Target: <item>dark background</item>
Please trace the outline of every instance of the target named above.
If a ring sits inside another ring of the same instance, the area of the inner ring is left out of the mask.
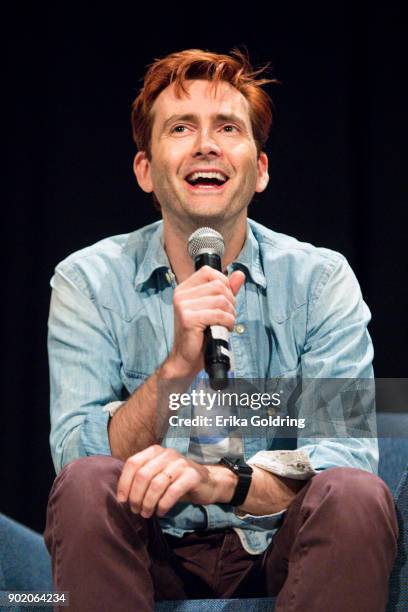
[[[269,146],[271,181],[267,192],[251,205],[250,216],[276,230],[344,253],[353,266],[373,316],[370,328],[376,349],[375,370],[378,377],[407,377],[407,217],[407,78],[406,21],[399,4],[350,8],[347,3],[332,3],[323,10],[308,3],[249,3],[243,7],[220,3],[169,6],[168,10],[122,9],[119,2],[104,10],[97,4],[76,10],[68,3],[16,8],[3,22],[8,59],[3,75],[3,128],[6,133],[6,198],[3,204],[3,280],[2,405],[0,451],[2,496],[0,510],[38,530],[43,530],[47,497],[54,475],[48,444],[49,425],[46,326],[50,293],[49,282],[54,266],[68,254],[111,234],[126,233],[158,218],[149,198],[137,188],[132,172],[133,145],[129,123],[130,107],[148,62],[169,52],[192,47],[225,52],[235,45],[246,45],[256,65],[270,60],[281,85],[270,89],[277,110]]]

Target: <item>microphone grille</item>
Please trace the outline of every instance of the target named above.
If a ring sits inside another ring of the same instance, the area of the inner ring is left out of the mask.
[[[191,234],[188,240],[188,251],[191,258],[193,259],[202,252],[212,252],[217,254],[221,259],[224,253],[224,240],[222,235],[214,229],[206,227],[199,228]]]

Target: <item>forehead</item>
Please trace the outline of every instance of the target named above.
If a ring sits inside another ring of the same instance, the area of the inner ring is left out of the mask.
[[[152,109],[154,116],[154,124],[158,125],[163,122],[170,116],[174,114],[195,114],[204,117],[209,117],[219,114],[233,114],[238,116],[249,124],[250,120],[249,112],[250,110],[248,102],[244,96],[234,87],[230,83],[223,81],[219,82],[216,87],[212,82],[204,80],[193,80],[184,82],[187,90],[187,94],[181,93],[181,97],[176,96],[175,87],[173,83],[162,91],[154,102]]]

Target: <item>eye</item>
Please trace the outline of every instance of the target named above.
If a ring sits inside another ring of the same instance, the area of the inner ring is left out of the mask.
[[[171,130],[172,133],[181,134],[185,133],[186,129],[187,131],[187,126],[183,125],[175,125]]]
[[[236,128],[238,127],[232,124],[228,124],[223,126],[222,127],[223,131],[224,131],[227,133],[232,133],[240,131]]]

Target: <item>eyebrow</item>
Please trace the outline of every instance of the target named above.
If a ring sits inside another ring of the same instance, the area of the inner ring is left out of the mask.
[[[164,123],[161,132],[165,131],[168,126],[172,123],[176,121],[197,121],[199,116],[188,112],[187,114],[174,114],[169,117]],[[246,125],[244,121],[238,116],[233,113],[229,114],[221,113],[212,116],[212,120],[216,122],[220,122],[224,121],[237,123],[245,129],[246,129]]]

